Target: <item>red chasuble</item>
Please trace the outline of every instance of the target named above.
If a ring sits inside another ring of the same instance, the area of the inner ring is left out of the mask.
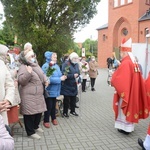
[[[144,81],[141,74],[138,69],[138,68],[131,60],[129,56],[126,56],[122,61],[120,66],[119,67],[114,73],[112,77],[111,84],[115,87],[116,91],[116,92],[114,95],[113,107],[115,112],[115,117],[117,120],[118,112],[118,102],[122,97],[122,103],[121,108],[123,112],[126,117],[126,121],[133,123],[138,123],[139,119],[144,119],[148,117],[149,116],[148,105],[146,94],[146,90],[145,86]]]
[[[149,110],[150,112],[150,72],[148,76],[148,77],[145,82],[146,90],[147,97],[148,101]]]

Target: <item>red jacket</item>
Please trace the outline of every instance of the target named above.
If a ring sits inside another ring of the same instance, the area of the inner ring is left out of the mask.
[[[148,101],[149,111],[150,109],[150,72],[148,76],[148,77],[145,82],[146,89],[146,93]]]

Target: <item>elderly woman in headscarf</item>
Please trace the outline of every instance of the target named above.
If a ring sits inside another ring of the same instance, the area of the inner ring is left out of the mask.
[[[81,81],[79,77],[80,73],[79,66],[79,57],[77,53],[73,52],[69,55],[69,60],[64,62],[62,65],[62,73],[66,75],[67,77],[67,78],[63,83],[61,89],[61,95],[64,95],[64,104],[63,113],[64,117],[69,117],[68,113],[69,105],[70,103],[70,110],[71,108],[70,115],[74,116],[78,116],[79,115],[75,112],[76,102],[76,97],[78,93],[78,89],[77,86],[78,82],[82,82]]]
[[[37,63],[34,52],[32,49],[32,45],[29,43],[30,44],[25,44],[24,49],[25,50],[20,53],[19,59],[21,63],[21,65],[18,71],[18,80],[20,93],[21,101],[21,112],[23,115],[25,127],[28,136],[29,136],[34,139],[38,139],[42,138],[35,132],[43,132],[43,131],[39,126],[41,118],[43,112],[46,111],[46,105],[43,93],[43,85],[44,85],[48,86],[48,82],[47,78],[44,74],[40,67]],[[26,46],[26,45],[31,45],[27,47]]]
[[[57,125],[58,123],[56,119],[56,109],[55,111],[56,105],[56,99],[59,95],[60,97],[61,81],[63,81],[67,78],[66,77],[64,74],[62,77],[62,74],[60,70],[60,68],[57,64],[57,54],[54,52],[46,51],[45,54],[46,62],[43,64],[42,69],[47,76],[48,78],[49,76],[50,83],[48,87],[47,86],[47,90],[49,94],[49,96],[45,99],[46,101],[47,106],[47,110],[44,114],[44,120],[43,124],[46,128],[50,128],[50,117],[51,115],[51,120],[53,125]]]
[[[8,125],[8,121],[7,112],[5,112],[9,110],[8,108],[12,105],[14,101],[15,89],[14,83],[11,77],[11,75],[6,65],[5,65],[8,61],[9,63],[9,58],[8,54],[9,48],[4,45],[0,44],[0,64],[1,68],[0,75],[0,92],[1,90],[0,99],[0,113],[3,117],[4,121],[4,123]]]

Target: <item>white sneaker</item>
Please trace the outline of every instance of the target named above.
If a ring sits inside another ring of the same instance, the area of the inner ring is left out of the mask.
[[[44,133],[43,132],[45,131],[41,128],[39,128],[35,130],[37,131],[36,132]]]
[[[41,138],[38,134],[34,133],[36,134],[32,134],[30,137],[33,139],[38,139],[39,140]]]

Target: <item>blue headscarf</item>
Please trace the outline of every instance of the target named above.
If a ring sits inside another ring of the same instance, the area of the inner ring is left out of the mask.
[[[53,52],[47,51],[44,53],[45,59],[46,57],[46,62],[50,63]]]

